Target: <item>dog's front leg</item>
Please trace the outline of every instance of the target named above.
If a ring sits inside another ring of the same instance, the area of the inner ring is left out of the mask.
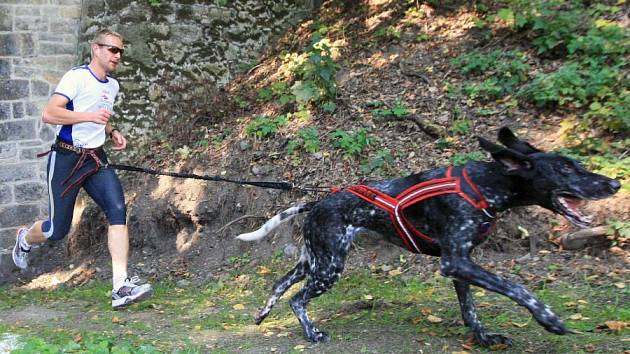
[[[547,330],[553,333],[560,334],[566,334],[567,330],[562,322],[549,308],[549,307],[534,297],[524,286],[517,284],[511,282],[487,271],[472,262],[467,255],[457,256],[447,254],[443,254],[441,260],[441,270],[442,274],[459,280],[506,296],[528,309],[537,321]]]
[[[478,319],[472,293],[470,289],[470,284],[464,281],[454,279],[453,281],[458,298],[462,315],[464,322],[473,332],[475,339],[483,346],[489,347],[498,344],[504,344],[508,346],[512,346],[512,340],[508,337],[498,334],[489,334]]]

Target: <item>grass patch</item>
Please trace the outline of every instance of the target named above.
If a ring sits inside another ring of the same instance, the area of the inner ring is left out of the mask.
[[[162,352],[192,353],[203,352],[237,352],[263,345],[286,346],[288,352],[298,343],[308,345],[301,337],[301,329],[286,300],[301,287],[299,283],[280,300],[263,326],[254,327],[252,314],[263,305],[276,279],[289,269],[287,265],[272,264],[250,269],[243,273],[227,276],[216,282],[181,289],[170,282],[155,283],[155,294],[152,299],[122,311],[111,311],[108,299],[109,284],[98,282],[89,286],[49,291],[27,290],[5,287],[0,289],[0,311],[5,318],[33,306],[63,315],[50,321],[35,321],[27,319],[11,324],[0,324],[0,333],[19,334],[25,349],[43,352],[94,352],[104,348],[112,352],[155,353]],[[378,334],[383,349],[401,339],[397,337],[407,338],[408,342],[401,343],[401,352],[418,351],[414,343],[436,340],[457,343],[467,340],[471,333],[462,324],[456,297],[450,279],[437,276],[422,282],[408,273],[394,275],[366,270],[347,272],[335,287],[323,296],[313,299],[308,311],[317,324],[332,335],[333,342],[359,351],[365,340],[365,331]],[[622,351],[621,334],[602,330],[601,325],[607,321],[630,321],[630,310],[625,305],[630,297],[629,291],[608,286],[595,286],[585,281],[576,285],[557,280],[552,287],[547,287],[536,292],[537,296],[551,307],[577,335],[557,336],[544,331],[526,310],[504,297],[474,288],[479,317],[490,331],[504,333],[514,338],[516,346],[509,351],[521,352],[533,348],[566,352],[589,345],[599,351]],[[335,352],[332,347],[320,346],[319,352]],[[429,315],[439,317],[439,321],[429,319]],[[264,337],[269,331],[271,338]]]

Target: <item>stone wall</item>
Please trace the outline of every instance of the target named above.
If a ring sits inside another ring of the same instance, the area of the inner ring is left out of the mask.
[[[294,24],[312,14],[315,4],[312,0],[160,0],[158,6],[151,6],[148,0],[119,0],[115,1],[85,1],[83,7],[80,54],[87,62],[90,48],[87,43],[92,34],[100,28],[107,27],[124,36],[126,49],[123,61],[114,75],[121,84],[121,91],[117,99],[113,121],[131,140],[136,148],[126,150],[127,158],[143,154],[141,145],[153,143],[160,138],[156,122],[167,125],[169,119],[178,119],[183,112],[179,107],[193,104],[202,105],[212,93],[212,89],[227,83],[239,73],[254,65],[263,48]],[[126,156],[118,156],[118,161]]]
[[[45,159],[37,159],[36,154],[47,149],[54,137],[54,130],[40,121],[41,110],[47,99],[64,72],[77,63],[77,42],[81,11],[81,0],[0,0],[0,258],[3,263],[11,258],[2,257],[12,246],[17,226],[33,222],[38,217],[43,217],[46,213]]]
[[[47,203],[45,159],[36,159],[36,154],[47,149],[54,138],[53,128],[40,121],[41,110],[61,77],[71,67],[89,61],[89,40],[98,29],[107,27],[124,35],[126,51],[123,62],[114,75],[122,85],[114,109],[113,123],[124,132],[131,143],[125,154],[115,155],[118,163],[142,154],[142,146],[159,138],[158,119],[178,119],[178,107],[187,102],[205,102],[211,90],[225,84],[241,71],[255,63],[263,48],[294,24],[310,15],[320,1],[314,0],[115,0],[0,0],[0,255],[10,252],[17,227],[47,215]]]

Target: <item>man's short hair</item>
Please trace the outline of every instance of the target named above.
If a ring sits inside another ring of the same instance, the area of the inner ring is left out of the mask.
[[[118,33],[108,29],[102,29],[98,31],[97,31],[94,35],[92,43],[102,43],[107,36],[113,36],[117,37],[122,41],[123,41],[123,37]]]

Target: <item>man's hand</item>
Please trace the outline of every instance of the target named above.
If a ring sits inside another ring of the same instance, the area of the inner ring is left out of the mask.
[[[89,113],[89,121],[99,124],[105,125],[107,124],[109,119],[112,115],[114,113],[106,109],[102,108],[98,110],[99,111]]]
[[[113,149],[116,150],[122,150],[126,148],[127,142],[126,138],[125,138],[121,132],[117,130],[113,130],[111,134],[111,138],[113,143]]]

